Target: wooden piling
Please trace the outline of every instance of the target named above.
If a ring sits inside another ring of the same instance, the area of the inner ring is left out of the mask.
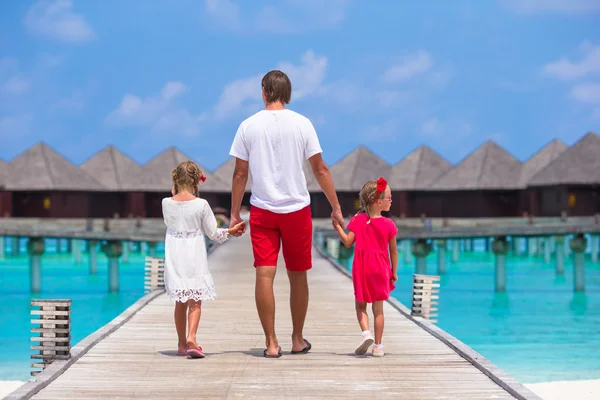
[[[40,335],[32,335],[31,342],[34,342],[30,348],[35,352],[31,355],[32,361],[31,366],[32,368],[31,375],[36,376],[55,360],[67,360],[71,357],[70,348],[71,350],[70,342],[71,338],[70,331],[71,300],[48,300],[34,299],[30,302],[32,307],[31,314],[32,317],[31,322],[35,327],[31,328],[31,333]],[[36,319],[32,316],[40,316]]]
[[[440,276],[413,274],[413,293],[412,300],[411,315],[421,317],[429,320],[435,323],[438,319],[431,319],[431,317],[438,317],[437,311],[438,311],[437,305],[439,304],[439,285]]]
[[[162,258],[146,257],[145,262],[145,271],[144,288],[146,293],[148,293],[155,290],[164,288],[164,259]]]

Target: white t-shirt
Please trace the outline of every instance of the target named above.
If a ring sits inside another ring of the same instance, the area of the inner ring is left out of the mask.
[[[283,110],[262,110],[243,121],[240,125],[236,134],[230,151],[230,155],[249,162],[249,167],[252,178],[251,196],[250,203],[254,206],[280,214],[295,212],[311,204],[303,168],[304,161],[317,154],[322,152],[316,132],[310,120],[302,115],[291,110]]]

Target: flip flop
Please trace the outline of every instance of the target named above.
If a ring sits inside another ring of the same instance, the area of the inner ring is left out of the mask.
[[[265,358],[280,358],[282,355],[282,351],[280,345],[278,348],[278,354],[276,355],[268,355],[267,353],[267,349],[265,349],[263,354]]]
[[[179,356],[185,356],[188,354],[185,352],[177,352],[176,355]]]
[[[291,351],[291,354],[297,355],[298,354],[305,354],[309,352],[311,350],[312,346],[310,342],[305,339],[303,339],[306,345],[303,350],[297,351]]]
[[[194,359],[203,358],[205,357],[205,354],[203,352],[201,347],[199,346],[196,348],[191,348],[187,349],[186,354],[192,358]]]

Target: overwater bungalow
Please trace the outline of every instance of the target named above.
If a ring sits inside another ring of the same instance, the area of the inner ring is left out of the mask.
[[[0,159],[0,217],[12,214],[12,193],[6,189],[6,185],[10,176],[8,163]]]
[[[569,147],[558,139],[554,139],[531,157],[523,164],[518,184],[521,189],[519,203],[519,211],[522,215],[526,213],[533,216],[540,215],[539,205],[539,200],[537,196],[537,190],[533,188],[529,188],[528,185],[533,177],[538,173],[545,168]]]
[[[519,197],[519,188],[518,183],[522,167],[522,163],[493,141],[488,141],[466,157],[457,165],[449,170],[432,183],[427,189],[429,193],[416,199],[417,204],[427,198],[443,198],[443,201],[428,201],[433,205],[437,204],[437,208],[427,210],[431,212],[427,217],[445,217],[466,218],[489,217],[510,217],[518,215]]]
[[[538,208],[541,216],[557,216],[566,211],[568,215],[575,216],[592,215],[600,212],[600,135],[590,132],[573,145],[558,156],[546,167],[533,176],[527,185],[536,192],[534,202]]]
[[[452,164],[436,152],[427,146],[420,146],[392,167],[389,183],[393,193],[393,200],[391,212],[392,216],[418,217],[422,214],[429,215],[435,215],[437,210],[441,209],[442,196],[430,196],[426,189],[444,173],[452,168]]]
[[[171,196],[172,180],[171,171],[181,162],[193,159],[174,147],[170,147],[142,166],[144,173],[146,186],[145,193],[146,209],[147,217],[152,218],[162,218],[162,198]],[[213,208],[225,205],[230,204],[230,185],[226,185],[208,170],[198,163],[207,180],[201,185],[202,197],[206,199]]]
[[[91,215],[90,193],[100,193],[106,190],[94,177],[84,170],[71,163],[61,155],[44,143],[40,142],[13,159],[8,166],[12,172],[5,186],[5,190],[12,193],[12,210],[8,210],[13,217],[79,218],[84,218]]]
[[[106,191],[90,194],[90,217],[97,218],[111,218],[117,215],[124,217],[146,217],[144,193],[147,184],[144,172],[141,166],[113,146],[108,146],[101,151],[95,154],[81,165],[81,169],[93,176],[105,189]]]

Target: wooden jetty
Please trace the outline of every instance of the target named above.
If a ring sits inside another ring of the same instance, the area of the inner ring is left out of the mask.
[[[311,297],[304,335],[313,345],[312,351],[305,355],[291,355],[291,325],[288,301],[289,287],[283,264],[279,269],[276,281],[277,331],[284,354],[279,360],[263,358],[264,339],[254,303],[254,274],[249,237],[245,235],[216,248],[210,256],[210,262],[218,293],[217,301],[204,303],[198,334],[199,342],[207,354],[206,359],[194,360],[176,356],[177,338],[173,323],[173,306],[162,291],[151,292],[115,320],[74,347],[71,361],[56,361],[36,378],[11,394],[8,399],[26,398],[43,399],[234,399],[238,398],[289,399],[338,398],[353,399],[539,399],[534,394],[469,348],[428,321],[410,315],[410,311],[394,300],[385,304],[386,323],[384,337],[386,357],[356,357],[353,352],[360,338],[360,331],[355,318],[352,283],[348,276],[319,252],[314,251],[314,266],[309,275]]]

